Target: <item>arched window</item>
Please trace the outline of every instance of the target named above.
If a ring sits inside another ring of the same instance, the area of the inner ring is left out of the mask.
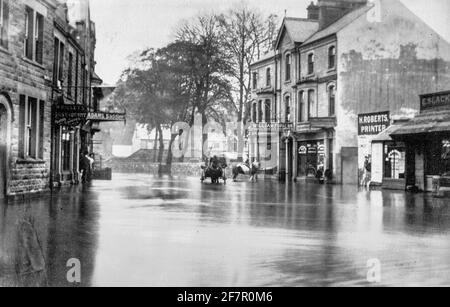
[[[314,71],[315,57],[313,53],[310,53],[308,56],[308,74],[310,75],[314,73]]]
[[[291,56],[292,55],[288,54],[286,56],[286,66],[285,71],[286,69],[285,73],[286,73],[285,79],[286,81],[290,81],[291,79]]]
[[[330,86],[329,89],[328,93],[329,99],[329,116],[334,116],[335,114],[335,96],[336,90],[334,85]]]
[[[306,120],[305,99],[304,95],[305,95],[304,91],[302,91],[299,93],[299,97],[298,114],[298,121],[301,122],[305,122]]]
[[[315,98],[315,91],[313,90],[309,90],[308,93],[308,115],[309,119],[311,118],[315,118],[317,113],[317,110]]]
[[[271,79],[271,71],[270,67],[266,69],[266,86],[269,87],[270,87],[272,82]]]
[[[329,69],[335,68],[336,62],[336,48],[335,46],[331,46],[328,51],[328,55],[329,61],[328,59],[329,65]]]
[[[268,99],[266,99],[265,102],[265,121],[266,123],[270,123],[271,121],[271,101]]]
[[[287,122],[287,123],[291,122],[291,113],[290,98],[288,95],[285,99],[285,122]]]

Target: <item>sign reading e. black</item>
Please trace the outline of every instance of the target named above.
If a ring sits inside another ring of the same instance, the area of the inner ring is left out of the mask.
[[[422,95],[420,96],[421,104],[421,111],[446,107],[450,109],[450,91],[445,92],[437,93]]]
[[[362,114],[358,115],[358,133],[360,136],[369,135],[377,135],[387,129],[390,125],[390,111],[385,111],[387,112],[382,112]]]

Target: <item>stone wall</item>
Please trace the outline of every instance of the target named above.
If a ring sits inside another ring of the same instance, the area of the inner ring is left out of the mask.
[[[158,175],[160,167],[158,163],[134,162],[106,162],[104,166],[112,168],[113,173],[143,173],[147,174]],[[170,174],[175,176],[194,177],[200,177],[202,172],[201,166],[204,164],[200,163],[173,163],[170,170]],[[226,168],[227,177],[231,177],[231,167]],[[162,165],[162,169],[166,172],[165,166],[166,165]]]

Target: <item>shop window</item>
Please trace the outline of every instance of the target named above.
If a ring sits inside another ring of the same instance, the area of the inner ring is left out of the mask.
[[[8,0],[0,0],[0,47],[7,49],[8,47],[8,36],[9,16],[9,5]]]
[[[44,110],[45,102],[34,98],[22,95],[20,96],[19,129],[20,130],[19,137],[19,155],[23,158],[43,159],[43,140],[44,118]]]
[[[307,142],[300,142],[298,149],[298,172],[299,176],[308,177],[316,177],[318,169],[319,170],[324,173],[325,169],[325,149],[323,141],[311,141]]]
[[[405,145],[402,143],[388,142],[384,144],[384,162],[385,160],[384,169],[384,178],[393,179],[405,179],[406,152]]]

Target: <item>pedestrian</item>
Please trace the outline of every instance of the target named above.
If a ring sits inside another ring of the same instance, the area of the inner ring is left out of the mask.
[[[91,179],[91,172],[92,168],[93,160],[90,156],[89,158],[89,153],[88,151],[84,151],[81,157],[80,162],[80,168],[82,175],[82,183],[86,183],[90,181]]]
[[[371,179],[371,170],[372,166],[371,161],[371,156],[369,155],[368,154],[365,158],[363,173],[363,176],[361,185],[368,188],[370,187]]]

